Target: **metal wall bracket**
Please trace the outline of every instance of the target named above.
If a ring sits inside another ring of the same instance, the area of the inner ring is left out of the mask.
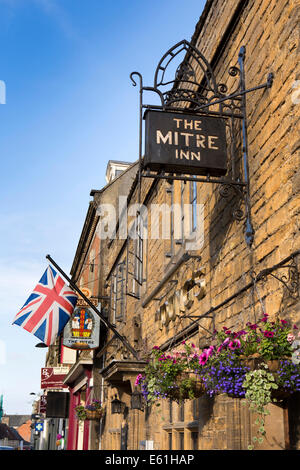
[[[174,180],[194,181],[204,183],[216,183],[221,185],[219,195],[226,199],[234,195],[239,202],[233,210],[232,215],[235,220],[244,221],[245,225],[245,238],[248,245],[253,245],[254,231],[251,218],[250,187],[249,175],[246,100],[246,95],[257,90],[271,88],[273,81],[273,73],[269,74],[265,83],[249,89],[245,85],[245,70],[244,66],[246,49],[242,45],[238,57],[238,66],[229,67],[228,74],[233,80],[237,80],[232,91],[228,92],[228,86],[222,83],[217,83],[214,72],[208,61],[198,49],[186,40],[182,40],[167,51],[159,62],[155,72],[153,87],[144,86],[142,75],[138,72],[132,72],[130,76],[133,86],[137,86],[137,77],[139,84],[139,203],[141,192],[141,181],[143,177]],[[143,114],[146,109],[179,112],[187,112],[207,116],[216,116],[227,118],[226,123],[230,137],[230,157],[228,161],[228,169],[226,178],[213,178],[209,175],[205,178],[180,176],[168,173],[158,173],[146,171],[143,167]],[[240,139],[242,159],[242,174],[238,174],[236,166],[237,160],[237,147]],[[144,92],[154,93],[159,103],[158,105],[144,103]],[[168,74],[174,63],[182,54],[185,55],[175,71],[175,77],[168,78]],[[242,123],[241,139],[236,127],[237,121]],[[240,207],[242,201],[244,208]]]
[[[264,270],[260,273],[259,278],[263,280],[270,276],[274,278],[284,285],[287,290],[289,296],[295,300],[299,298],[300,277],[297,264],[294,256],[292,256],[287,264],[287,262],[277,265],[271,269]],[[256,282],[258,276],[255,276],[255,273],[252,273],[252,277]],[[283,269],[284,273],[279,272]],[[277,271],[276,275],[274,271]]]

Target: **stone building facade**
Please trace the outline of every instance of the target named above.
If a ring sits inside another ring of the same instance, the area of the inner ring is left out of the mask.
[[[88,287],[101,304],[102,311],[137,353],[137,358],[108,328],[102,331],[99,349],[92,353],[93,388],[106,406],[106,414],[99,424],[92,423],[93,430],[87,448],[116,449],[247,449],[255,429],[254,418],[242,401],[220,395],[214,399],[200,398],[180,405],[163,401],[160,408],[131,409],[131,401],[136,375],[143,370],[147,355],[156,344],[166,351],[171,350],[187,339],[203,348],[209,340],[211,332],[226,327],[240,329],[249,321],[254,323],[264,311],[274,318],[278,316],[299,325],[300,315],[297,285],[290,283],[289,274],[297,281],[300,243],[299,218],[300,203],[299,140],[299,99],[296,91],[299,80],[299,2],[292,0],[208,0],[189,43],[204,55],[223,91],[234,89],[236,76],[227,72],[237,64],[242,45],[246,49],[245,61],[246,85],[248,90],[266,82],[268,74],[273,73],[273,85],[255,90],[246,96],[249,188],[249,206],[251,211],[252,243],[245,239],[245,233],[249,228],[243,217],[233,217],[234,210],[245,211],[247,207],[239,192],[221,192],[219,183],[185,181],[167,178],[140,178],[138,163],[132,165],[101,190],[91,191],[92,199],[72,268],[72,277],[79,287]],[[270,414],[266,420],[267,438],[262,447],[268,449],[299,449],[299,398],[296,394],[285,406],[270,405]],[[233,167],[228,168],[228,176],[234,172],[244,180],[243,155],[245,148],[240,120],[234,127],[235,142],[231,150]],[[173,204],[190,204],[191,210],[180,218],[171,213],[167,223],[167,236],[151,236],[161,230],[162,213],[156,218],[151,212],[153,207],[169,207]],[[123,205],[129,208],[141,203],[150,217],[145,220],[141,213],[133,210],[124,217]],[[106,203],[115,207],[116,218],[113,223],[102,210]],[[124,404],[121,413],[112,413],[112,401],[116,398]],[[193,231],[201,234],[196,249],[190,242]],[[203,78],[203,71],[196,68],[198,84]],[[203,205],[201,212],[193,213],[195,203]],[[106,238],[102,236],[105,231],[110,235]]]

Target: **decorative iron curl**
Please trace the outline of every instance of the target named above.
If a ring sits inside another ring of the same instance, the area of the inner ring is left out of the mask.
[[[229,75],[235,77],[241,74],[240,70],[239,68],[235,66],[231,66],[228,71]]]
[[[232,213],[233,219],[239,222],[243,221],[245,219],[246,215],[244,211],[240,208],[235,208]]]
[[[233,196],[237,196],[241,199],[243,195],[243,191],[238,187],[234,185],[228,184],[222,184],[219,189],[219,192],[220,196],[226,199]],[[237,203],[234,208],[232,212],[232,216],[234,220],[239,221],[239,222],[245,219],[246,215],[244,210],[243,210],[239,207],[239,203]]]
[[[297,265],[294,256],[289,264],[284,264],[276,266],[276,270],[288,269],[288,274],[274,274],[273,269],[266,269],[261,272],[259,276],[256,276],[255,272],[250,273],[253,281],[255,282],[259,279],[266,280],[267,277],[270,276],[282,283],[287,290],[289,294],[289,296],[295,300],[299,298],[299,273]]]
[[[218,90],[220,94],[226,94],[228,90],[228,89],[227,85],[226,85],[222,83],[218,85]]]

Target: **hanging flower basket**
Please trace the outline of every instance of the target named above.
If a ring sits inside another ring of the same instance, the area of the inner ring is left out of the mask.
[[[103,409],[99,409],[93,410],[86,409],[86,419],[89,420],[99,420],[103,415]]]
[[[203,380],[208,396],[214,396],[225,392],[229,397],[244,398],[248,401],[250,410],[257,413],[258,417],[255,422],[258,426],[258,435],[253,437],[253,442],[262,443],[265,433],[264,424],[265,416],[270,412],[266,409],[268,405],[286,399],[294,393],[300,391],[300,340],[295,338],[296,332],[299,339],[298,327],[294,325],[292,330],[287,321],[278,318],[274,321],[270,320],[268,315],[264,314],[256,323],[247,323],[244,329],[236,332],[224,326],[222,330],[214,332],[212,344],[208,349],[204,350],[200,358],[200,367],[197,374]],[[249,449],[254,447],[250,444]]]
[[[246,359],[245,356],[241,356],[241,358],[245,366],[249,368],[251,370],[255,370],[261,368],[263,364],[267,365],[269,371],[272,372],[277,372],[280,366],[280,361],[284,359],[290,359],[286,356],[284,356],[280,359],[273,359],[267,360],[257,354],[258,355],[248,356]]]
[[[178,375],[176,379],[176,383],[174,387],[170,387],[169,391],[166,392],[166,398],[177,401],[189,399],[198,398],[205,394],[205,388],[203,382],[192,372],[186,371],[188,372],[182,372]]]
[[[184,400],[197,398],[205,393],[203,381],[196,375],[195,368],[199,367],[199,361],[198,348],[193,344],[189,345],[183,342],[183,347],[177,350],[166,353],[160,350],[158,346],[154,347],[150,355],[148,365],[146,366],[144,375],[138,374],[135,385],[140,385],[144,397],[147,403],[157,403],[161,399],[169,399],[179,402]]]
[[[103,415],[104,413],[104,409],[99,400],[92,400],[91,404],[85,405],[86,406],[80,405],[76,406],[75,409],[76,415],[78,420],[84,421],[87,420],[96,420],[100,419]]]

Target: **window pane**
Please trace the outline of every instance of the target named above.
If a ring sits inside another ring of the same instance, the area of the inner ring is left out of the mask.
[[[179,448],[180,450],[184,450],[184,432],[180,432],[179,435]]]
[[[170,433],[168,434],[169,446],[169,450],[172,450],[172,433]]]
[[[192,450],[198,450],[198,432],[193,432],[191,433],[192,445]]]

